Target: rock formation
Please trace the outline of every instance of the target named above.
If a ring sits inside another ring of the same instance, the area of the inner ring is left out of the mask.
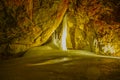
[[[68,16],[67,20],[68,28],[69,39],[67,39],[68,44],[68,48],[75,49],[79,49],[91,51],[96,53],[97,54],[117,56],[120,56],[120,32],[120,1],[118,0],[0,0],[0,56],[12,56],[17,55],[17,56],[29,49],[36,46],[39,46],[47,42],[47,41],[55,31],[56,29],[60,29],[62,21],[65,14],[69,15]]]

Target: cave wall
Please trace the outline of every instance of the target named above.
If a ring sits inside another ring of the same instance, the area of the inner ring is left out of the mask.
[[[18,55],[35,46],[38,46],[44,44],[49,38],[52,34],[60,25],[65,14],[69,15],[68,16],[67,22],[68,26],[68,29],[69,39],[67,39],[68,47],[69,48],[76,49],[81,50],[79,49],[95,52],[96,54],[111,55],[119,56],[120,52],[120,23],[120,1],[118,0],[0,0],[0,56],[12,56],[16,54]]]
[[[60,24],[65,13],[67,9],[68,5],[68,0],[0,0],[0,55],[5,56],[9,56],[20,55],[27,50],[32,47],[41,45],[47,41],[51,35],[59,25]]]
[[[68,25],[72,24],[72,26],[70,30],[71,38],[74,50],[75,49],[79,49],[91,51],[97,53],[95,54],[110,55],[115,56],[119,56],[120,52],[120,17],[120,1],[118,0],[75,0],[71,0],[71,4],[69,4],[69,13],[68,11],[69,16]]]

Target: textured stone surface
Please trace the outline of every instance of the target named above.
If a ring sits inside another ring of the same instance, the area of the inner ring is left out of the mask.
[[[107,55],[112,55],[116,56],[120,51],[120,32],[119,34],[120,28],[120,23],[119,14],[120,10],[119,10],[120,5],[120,1],[118,0],[76,0],[73,2],[71,2],[69,9],[68,15],[69,13],[69,18],[68,22],[73,25],[72,26],[70,29],[71,38],[73,46],[73,49],[82,49],[94,52],[98,54]]]
[[[67,41],[68,48],[77,49],[81,49],[90,51],[94,52],[98,54],[106,55],[119,56],[120,54],[120,25],[120,1],[118,0],[0,0],[0,55],[10,56],[11,55],[25,52],[27,50],[32,47],[41,45],[47,42],[47,41],[55,30],[57,29],[57,27],[61,27],[62,19],[63,21],[64,14],[67,14],[68,33],[69,35]],[[58,28],[59,33],[58,33],[61,38],[61,28]]]
[[[68,1],[66,0],[1,0],[0,3],[0,24],[0,54],[2,54],[6,56],[9,55],[13,54],[17,54],[23,52],[32,47],[40,45],[46,42],[55,30],[59,25],[60,24],[65,13],[67,9]]]

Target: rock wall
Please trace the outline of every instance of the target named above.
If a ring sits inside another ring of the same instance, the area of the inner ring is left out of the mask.
[[[60,24],[65,13],[67,9],[68,5],[68,0],[0,0],[0,55],[5,56],[22,55],[20,54],[24,52],[27,50],[32,47],[41,45],[46,42],[55,30],[59,25]]]
[[[75,0],[71,0],[71,4],[69,6],[69,18],[68,25],[72,24],[72,26],[70,30],[71,38],[73,46],[73,49],[81,49],[90,51],[94,52],[98,54],[106,55],[119,56],[120,52],[120,17],[120,1],[118,0]]]
[[[67,20],[68,28],[69,39],[67,39],[68,47],[68,48],[77,49],[81,49],[91,51],[96,53],[99,54],[105,55],[120,56],[120,27],[120,1],[118,0],[0,0],[0,55],[5,56],[22,55],[20,54],[24,52],[30,48],[44,44],[49,38],[56,29],[61,26],[62,25],[60,25],[65,14],[69,15],[68,16]]]

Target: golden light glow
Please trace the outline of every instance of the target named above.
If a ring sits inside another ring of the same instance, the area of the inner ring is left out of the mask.
[[[63,29],[61,39],[61,46],[62,50],[67,50],[66,42],[67,34],[67,16],[66,14],[63,20]]]

